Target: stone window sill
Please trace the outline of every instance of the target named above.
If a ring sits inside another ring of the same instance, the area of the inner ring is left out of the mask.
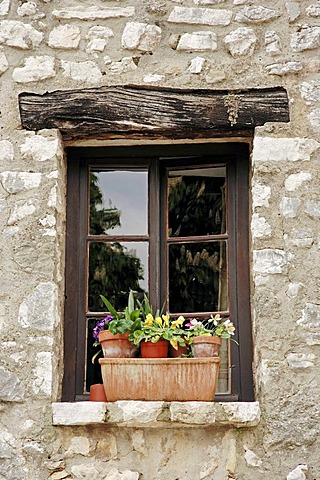
[[[79,426],[97,424],[104,424],[117,427],[134,427],[143,428],[161,427],[165,428],[211,426],[232,426],[238,428],[257,426],[260,420],[260,409],[259,402],[174,402],[148,401],[121,401],[109,403],[98,402],[52,403],[53,426]]]

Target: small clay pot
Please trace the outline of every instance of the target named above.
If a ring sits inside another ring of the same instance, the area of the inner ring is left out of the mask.
[[[112,334],[109,330],[104,330],[99,333],[99,341],[101,345],[104,357],[107,358],[131,358],[136,356],[137,352],[137,347],[132,343],[128,340],[129,332],[122,334]]]
[[[219,357],[219,350],[222,342],[221,337],[215,336],[196,336],[192,345],[192,352],[194,357]]]
[[[103,384],[95,384],[90,386],[90,395],[89,400],[92,401],[103,402],[107,402],[107,398],[105,392],[105,390]]]
[[[167,358],[168,356],[168,352],[169,342],[166,340],[159,340],[158,342],[154,343],[150,341],[142,341],[140,344],[141,357],[144,358]]]
[[[179,344],[177,349],[175,349],[170,343],[169,348],[169,357],[172,358],[178,358],[182,356],[183,355],[188,355],[189,351],[189,350],[188,346],[180,346]]]

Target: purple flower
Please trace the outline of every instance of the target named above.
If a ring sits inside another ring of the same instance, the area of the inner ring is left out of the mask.
[[[110,315],[107,315],[107,316],[97,322],[96,325],[93,330],[93,338],[98,341],[99,333],[104,330],[108,329],[108,325],[105,324],[109,322],[114,318]]]

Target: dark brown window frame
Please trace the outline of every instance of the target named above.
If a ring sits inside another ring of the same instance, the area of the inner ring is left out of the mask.
[[[249,244],[249,143],[231,142],[230,143],[208,144],[138,146],[134,147],[97,147],[67,148],[68,164],[67,216],[65,328],[64,356],[65,369],[63,383],[63,401],[87,400],[88,396],[82,394],[83,376],[80,371],[84,364],[84,349],[79,348],[85,337],[85,323],[77,321],[85,309],[83,289],[86,267],[83,253],[86,247],[84,238],[79,235],[86,227],[87,218],[79,216],[80,208],[80,189],[86,189],[86,178],[82,173],[86,167],[87,161],[97,166],[102,163],[101,159],[130,157],[129,163],[145,162],[145,158],[164,156],[189,156],[210,155],[228,159],[232,165],[230,181],[235,187],[229,189],[229,205],[237,205],[238,215],[231,209],[228,214],[233,216],[236,233],[233,237],[232,253],[229,262],[236,268],[230,268],[230,275],[234,286],[229,293],[231,305],[236,305],[236,321],[239,346],[231,343],[232,364],[234,365],[232,379],[232,395],[216,395],[218,401],[252,401],[254,397],[252,373],[252,343],[250,301]],[[160,255],[152,255],[154,271],[158,272]],[[155,202],[152,208],[158,209],[159,205]]]

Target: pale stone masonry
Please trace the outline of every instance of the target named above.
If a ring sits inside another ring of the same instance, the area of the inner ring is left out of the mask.
[[[0,0],[0,366],[0,477],[5,480],[66,479],[127,480],[311,480],[320,479],[319,399],[320,395],[319,349],[320,345],[320,236],[319,232],[320,210],[320,6],[318,0],[120,0],[116,1]],[[251,301],[253,325],[255,402],[222,404],[131,404],[60,403],[63,368],[63,329],[66,204],[66,173],[65,144],[57,130],[25,131],[21,129],[17,97],[21,92],[44,93],[49,91],[129,84],[166,87],[233,91],[258,88],[285,87],[289,97],[290,124],[270,124],[257,128],[249,141],[252,145],[250,181],[250,245]]]

